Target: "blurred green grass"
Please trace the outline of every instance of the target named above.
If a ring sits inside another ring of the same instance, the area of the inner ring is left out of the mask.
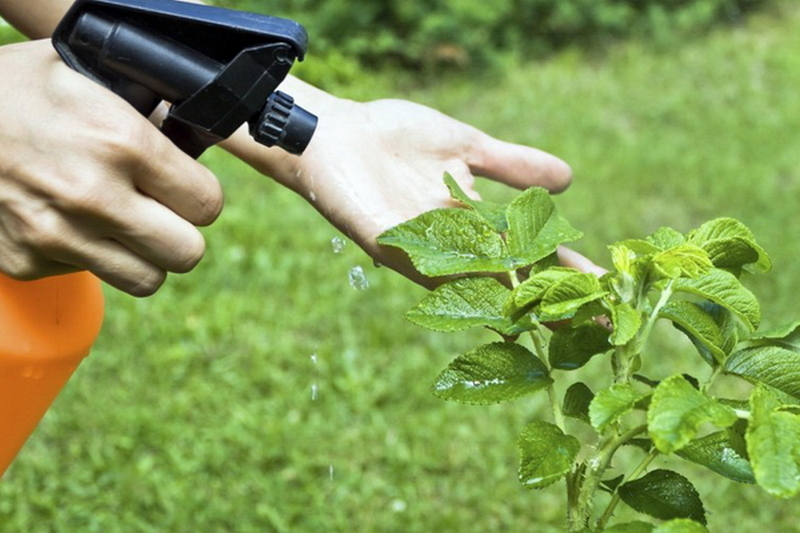
[[[429,333],[404,322],[402,315],[424,292],[388,270],[377,268],[351,243],[335,255],[330,239],[340,236],[302,200],[217,150],[204,158],[225,183],[227,207],[219,221],[206,231],[209,252],[203,263],[189,275],[174,276],[156,297],[139,301],[108,290],[108,314],[101,338],[0,484],[0,532],[300,532],[557,531],[564,512],[560,487],[530,493],[517,484],[515,438],[526,419],[542,407],[542,397],[488,408],[443,403],[428,393],[430,381],[453,356],[489,336],[479,332],[458,337]],[[657,50],[630,42],[601,55],[568,51],[546,62],[510,65],[502,78],[446,79],[419,87],[393,88],[393,79],[378,77],[338,90],[355,98],[398,96],[426,103],[505,139],[531,144],[562,156],[574,166],[576,182],[556,203],[586,237],[576,247],[604,264],[608,242],[645,234],[665,224],[685,231],[715,216],[735,216],[749,225],[776,262],[774,275],[753,279],[753,288],[762,300],[767,326],[797,316],[795,258],[800,254],[796,203],[800,192],[800,7],[786,2],[780,10],[751,19],[744,25]],[[697,474],[713,531],[798,531],[794,501],[774,501],[758,489],[727,482],[681,464],[682,471]],[[348,285],[348,270],[357,264],[365,269],[371,287],[359,292]],[[481,183],[485,197],[504,199],[512,193],[495,184]]]

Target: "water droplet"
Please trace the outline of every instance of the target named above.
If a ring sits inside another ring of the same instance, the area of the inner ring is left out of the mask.
[[[331,239],[332,250],[336,254],[341,254],[344,250],[346,242],[343,238],[339,237],[335,237]]]
[[[310,191],[309,194],[309,198],[311,202],[316,202],[317,196],[316,198],[316,194],[312,191]]]
[[[365,290],[369,288],[369,283],[362,267],[357,265],[350,269],[348,275],[350,284],[354,289],[359,290]]]
[[[407,503],[403,500],[398,498],[393,500],[390,505],[391,510],[396,513],[404,512],[407,508]]]
[[[318,357],[316,353],[315,353],[310,356],[310,357],[312,364],[316,365],[318,361]]]
[[[329,480],[332,482],[334,479],[334,468],[332,464],[328,466]]]
[[[311,386],[311,399],[312,401],[316,401],[318,397],[318,391],[319,393],[318,385],[315,381]]]

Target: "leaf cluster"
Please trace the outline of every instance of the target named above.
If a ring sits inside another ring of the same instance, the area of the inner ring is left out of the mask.
[[[665,227],[646,237],[621,241],[608,246],[612,269],[601,278],[558,265],[557,248],[582,236],[557,211],[546,190],[532,187],[504,206],[470,199],[449,175],[444,179],[459,207],[432,211],[384,232],[378,242],[404,250],[421,274],[448,279],[405,315],[415,324],[441,332],[459,332],[479,326],[495,331],[501,339],[477,347],[455,358],[437,377],[431,390],[440,398],[471,404],[499,403],[547,391],[553,417],[534,420],[522,429],[518,442],[520,454],[519,480],[526,488],[541,489],[563,479],[566,483],[569,531],[596,532],[706,532],[706,512],[698,492],[683,474],[670,470],[647,468],[657,456],[672,454],[739,483],[757,484],[774,496],[787,497],[800,493],[800,322],[760,332],[761,310],[756,296],[741,282],[748,274],[770,272],[772,263],[749,229],[734,218],[716,218],[685,234]],[[647,341],[657,321],[667,321],[692,342],[697,367],[681,368],[689,358],[647,351]],[[609,524],[619,502],[663,522],[657,526],[649,523]],[[592,388],[575,372],[597,357],[606,360],[605,384]],[[743,379],[741,397],[721,397],[716,393],[720,375]],[[622,446],[635,446],[643,455],[638,465],[621,465],[612,459]],[[647,361],[655,357],[672,363],[670,376],[649,377]],[[602,491],[611,495],[606,508],[597,515],[595,497]]]

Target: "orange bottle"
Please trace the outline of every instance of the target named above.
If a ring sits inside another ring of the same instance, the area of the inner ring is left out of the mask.
[[[32,281],[22,282],[0,275],[0,478],[80,362],[87,355],[100,330],[103,314],[103,299],[99,280],[86,271]]]

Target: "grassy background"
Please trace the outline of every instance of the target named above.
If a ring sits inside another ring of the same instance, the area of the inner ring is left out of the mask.
[[[386,269],[378,269],[351,243],[336,255],[330,243],[337,233],[300,199],[216,150],[204,158],[225,183],[228,205],[219,222],[207,230],[209,256],[192,274],[173,277],[156,297],[139,301],[108,290],[107,323],[91,357],[83,364],[0,484],[0,532],[300,532],[557,531],[563,513],[560,486],[531,494],[517,484],[515,436],[528,417],[542,407],[540,397],[502,406],[470,407],[440,402],[427,392],[431,380],[453,356],[483,339],[481,332],[458,337],[429,333],[404,322],[402,315],[424,292]],[[510,64],[505,75],[492,79],[446,79],[423,87],[399,89],[383,76],[336,89],[356,98],[399,96],[426,103],[503,138],[534,145],[561,155],[573,165],[576,183],[556,202],[569,219],[587,235],[577,247],[603,264],[607,242],[643,235],[665,224],[685,231],[714,216],[735,216],[750,226],[775,261],[775,275],[753,279],[768,325],[797,316],[795,290],[800,281],[792,260],[799,255],[797,211],[800,180],[800,6],[787,3],[778,12],[759,15],[742,26],[658,49],[628,42],[601,56],[569,51],[543,63]],[[734,484],[683,466],[681,471],[696,475],[715,531],[798,531],[794,501],[774,501],[758,489]],[[357,264],[365,269],[371,287],[361,292],[348,286],[348,270]],[[502,199],[511,193],[486,182],[485,196]]]

